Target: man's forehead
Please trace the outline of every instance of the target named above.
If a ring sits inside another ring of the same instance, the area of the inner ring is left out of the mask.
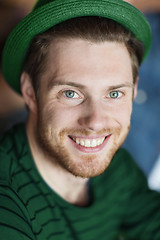
[[[108,80],[106,79],[112,77],[114,86],[115,83],[121,85],[126,78],[130,79],[131,74],[132,70],[130,57],[128,52],[125,46],[121,43],[117,43],[109,42],[101,44],[97,43],[91,44],[84,40],[79,40],[68,40],[65,42],[56,42],[56,44],[52,44],[50,51],[50,55],[48,61],[47,70],[45,74],[48,84],[48,89],[56,85],[63,85],[71,83],[70,85],[79,87],[83,90],[86,84],[88,85],[93,84],[94,79],[94,84],[101,79]],[[101,83],[104,84],[102,80]]]
[[[114,55],[114,57],[121,58],[121,53],[125,51],[127,54],[129,58],[130,56],[128,50],[124,43],[115,41],[108,41],[108,40],[101,42],[96,42],[88,40],[81,38],[70,38],[66,37],[68,38],[60,38],[54,39],[50,45],[49,49],[48,58],[49,61],[58,62],[60,67],[61,68],[62,68],[62,64],[64,60],[66,65],[67,64],[73,59],[73,60],[77,60],[81,57],[85,59],[84,60],[86,66],[89,64],[88,57],[92,55],[92,60],[94,59],[96,62],[97,67],[99,65],[98,58],[99,56],[104,59],[104,62],[108,61],[111,58],[109,57]],[[78,61],[74,61],[73,64],[74,66],[74,62],[78,67]],[[111,48],[117,50],[115,51],[110,51]],[[106,53],[107,55],[107,59],[105,55],[101,53]]]

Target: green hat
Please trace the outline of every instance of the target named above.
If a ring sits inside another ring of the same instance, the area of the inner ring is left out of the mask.
[[[39,0],[32,11],[23,19],[19,23],[13,30],[10,35],[7,41],[3,51],[2,60],[2,72],[6,80],[13,89],[20,93],[20,76],[22,71],[25,58],[29,47],[33,38],[37,35],[47,30],[53,26],[61,22],[72,18],[86,16],[98,16],[112,19],[116,21],[128,29],[134,34],[136,38],[142,42],[145,50],[143,60],[147,55],[151,45],[151,39],[152,39],[150,26],[143,14],[140,11],[130,4],[122,0]]]

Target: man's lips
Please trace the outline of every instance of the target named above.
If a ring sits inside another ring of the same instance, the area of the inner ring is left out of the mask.
[[[85,137],[69,136],[69,137],[72,141],[76,147],[77,148],[82,151],[85,152],[89,153],[90,152],[95,152],[99,151],[104,147],[108,140],[111,135],[110,133],[110,135],[99,137]]]

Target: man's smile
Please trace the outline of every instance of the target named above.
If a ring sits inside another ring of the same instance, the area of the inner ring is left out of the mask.
[[[69,137],[78,149],[85,152],[96,152],[102,150],[103,146],[104,147],[108,140],[111,135],[107,135],[109,136],[97,137],[83,137],[69,136]]]

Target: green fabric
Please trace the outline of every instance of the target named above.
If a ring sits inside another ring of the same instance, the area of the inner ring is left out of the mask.
[[[91,200],[89,207],[80,207],[74,206],[66,202],[47,186],[40,176],[35,166],[29,149],[24,126],[22,125],[16,127],[0,139],[0,238],[4,240],[30,240],[98,240],[115,240],[121,230],[129,239],[142,240],[160,240],[160,195],[148,189],[144,175],[137,167],[128,153],[123,149],[119,150],[105,173],[90,180],[89,191]]]
[[[26,55],[27,52],[33,38],[38,34],[43,32],[47,30],[53,26],[59,23],[72,18],[86,16],[99,16],[109,18],[114,20],[118,22],[128,29],[143,43],[145,51],[144,58],[146,57],[149,51],[151,44],[151,30],[149,24],[142,13],[137,9],[124,1],[120,0],[54,0],[39,0],[36,6],[32,12],[27,16],[14,28],[7,41],[3,52],[2,63],[2,71],[4,76],[6,80],[11,86],[16,91],[20,92],[20,77]]]

